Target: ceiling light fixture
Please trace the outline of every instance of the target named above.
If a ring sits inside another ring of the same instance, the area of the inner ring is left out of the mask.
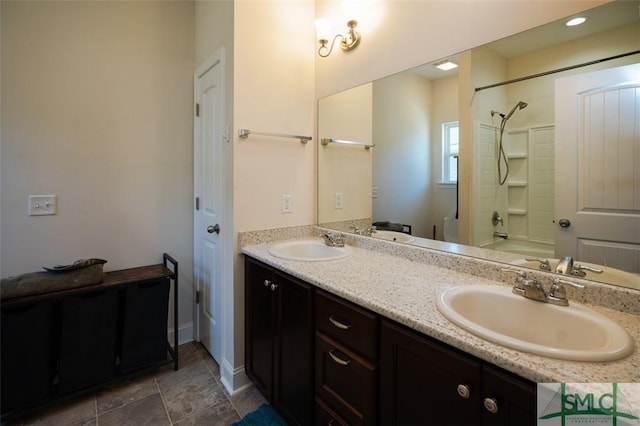
[[[446,71],[456,68],[458,65],[450,60],[447,59],[442,61],[435,64],[436,67],[441,70]]]
[[[566,22],[566,24],[564,25],[571,27],[579,25],[583,23],[588,19],[584,17],[575,17]]]
[[[343,51],[349,51],[354,49],[359,43],[361,39],[360,33],[355,30],[358,23],[356,20],[351,20],[347,21],[348,31],[347,35],[338,34],[333,37],[330,47],[327,49],[327,45],[331,36],[331,22],[326,19],[318,19],[315,21],[316,33],[317,37],[320,44],[321,45],[318,51],[319,56],[326,57],[330,55],[333,49],[335,43],[338,38],[342,39],[340,45]]]

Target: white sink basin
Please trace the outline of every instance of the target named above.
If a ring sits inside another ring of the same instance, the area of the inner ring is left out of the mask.
[[[404,243],[410,243],[416,240],[415,238],[408,234],[394,231],[378,230],[372,233],[372,237],[386,240],[390,241],[394,241]]]
[[[271,255],[288,260],[305,261],[327,261],[339,259],[349,256],[352,252],[352,248],[347,246],[341,247],[335,247],[327,246],[323,240],[317,240],[301,240],[278,243],[270,247],[269,251]]]
[[[608,283],[612,284],[623,285],[631,288],[640,289],[640,275],[596,264],[578,261],[574,261],[574,265],[577,264],[601,270],[604,272],[600,273],[597,273],[587,270],[584,278]],[[530,268],[539,269],[540,263],[537,261],[529,261],[525,259],[519,259],[509,263]],[[551,267],[551,271],[555,272],[559,259],[548,259]]]
[[[634,344],[628,333],[618,324],[605,316],[582,305],[574,303],[567,307],[558,306],[527,299],[519,295],[513,294],[510,287],[482,285],[470,285],[450,288],[442,293],[437,300],[437,308],[448,320],[473,334],[492,342],[521,351],[554,358],[578,361],[612,361],[625,357],[633,352]]]

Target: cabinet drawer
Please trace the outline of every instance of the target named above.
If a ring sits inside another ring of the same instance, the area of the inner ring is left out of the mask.
[[[315,325],[316,329],[343,346],[368,359],[376,359],[377,345],[377,319],[376,315],[351,303],[322,291],[316,291],[316,310]]]
[[[316,332],[316,395],[349,424],[376,424],[376,406],[375,401],[377,385],[376,374],[376,367],[358,355],[345,348],[321,333]]]
[[[315,424],[319,426],[332,425],[342,425],[347,426],[349,422],[347,422],[338,415],[319,398],[316,398],[315,411]]]

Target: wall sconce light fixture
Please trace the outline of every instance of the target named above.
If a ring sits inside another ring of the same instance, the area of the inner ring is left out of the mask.
[[[361,35],[355,29],[358,24],[356,20],[350,20],[346,23],[349,29],[347,35],[338,34],[332,38],[330,47],[327,49],[327,45],[331,36],[331,22],[326,19],[317,19],[315,22],[317,38],[321,46],[318,51],[319,56],[326,57],[330,55],[333,49],[335,43],[338,38],[342,38],[340,45],[343,51],[349,51],[355,48],[359,43],[361,39]]]

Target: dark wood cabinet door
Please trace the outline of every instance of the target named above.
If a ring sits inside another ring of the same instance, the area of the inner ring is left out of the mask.
[[[122,372],[130,372],[168,360],[167,341],[168,309],[170,286],[170,281],[167,277],[162,279],[132,283],[122,290],[121,308],[123,321],[122,328],[120,358],[120,367]]]
[[[116,365],[116,345],[118,314],[118,295],[116,289],[108,289],[89,292],[65,297],[62,302],[61,328],[58,371],[59,379],[58,389],[60,393],[66,393],[105,381],[114,377]]]
[[[274,291],[276,296],[278,309],[278,329],[276,334],[275,361],[274,404],[289,423],[294,423],[307,425],[312,423],[313,401],[313,290],[310,285],[276,272],[274,276],[274,281],[277,286]]]
[[[23,407],[45,402],[50,396],[57,360],[55,352],[55,328],[54,303],[48,299],[44,301],[15,306],[2,309],[0,324],[1,328],[0,332],[2,352],[0,358],[1,399],[0,406],[3,414]]]
[[[245,356],[246,372],[260,392],[271,402],[273,398],[274,346],[275,321],[276,317],[274,292],[271,287],[273,283],[273,270],[247,257],[245,262]]]
[[[482,367],[480,363],[442,345],[424,336],[388,321],[383,321],[381,327],[381,351],[380,424],[409,425],[478,425],[481,418],[481,381]]]
[[[483,408],[482,420],[484,425],[506,425],[510,426],[533,425],[537,423],[536,417],[537,411],[537,393],[536,384],[522,378],[518,377],[492,366],[484,365],[483,370],[483,406],[485,398],[493,399],[494,406],[491,402],[488,406],[497,408],[497,412],[492,413],[487,408]]]

